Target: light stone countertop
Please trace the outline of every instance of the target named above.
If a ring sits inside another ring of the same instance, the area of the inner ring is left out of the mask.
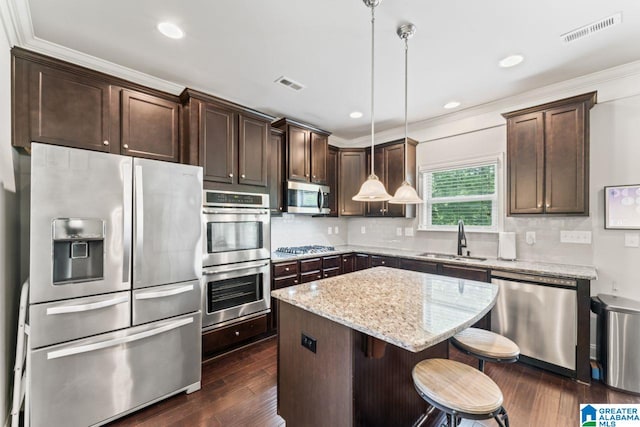
[[[430,258],[419,255],[426,251],[413,251],[389,248],[384,248],[364,246],[345,245],[335,247],[335,251],[316,254],[295,255],[272,252],[271,261],[276,262],[319,257],[352,252],[360,252],[374,255],[391,256],[412,259],[487,268],[495,270],[529,274],[536,274],[553,277],[593,280],[597,279],[597,272],[595,267],[530,261],[511,261],[489,258],[485,261]]]
[[[445,340],[472,325],[490,311],[495,303],[498,293],[498,286],[493,284],[384,267],[377,267],[273,291],[271,296],[285,302],[415,353]]]

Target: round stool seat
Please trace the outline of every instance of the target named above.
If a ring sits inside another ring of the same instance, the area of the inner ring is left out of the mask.
[[[448,409],[452,412],[475,415],[492,414],[502,408],[503,398],[502,392],[492,379],[483,373],[468,365],[448,359],[427,359],[416,364],[412,372],[413,380],[416,388],[425,400],[442,409]]]
[[[488,359],[505,360],[518,359],[520,352],[519,347],[511,340],[503,336],[487,330],[475,328],[469,328],[460,332],[451,338],[451,342],[460,349],[470,354]]]

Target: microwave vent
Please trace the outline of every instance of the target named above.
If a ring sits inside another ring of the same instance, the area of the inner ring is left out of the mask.
[[[275,83],[278,83],[293,90],[298,91],[299,91],[305,88],[305,85],[302,84],[292,79],[285,76],[282,76],[275,80]]]
[[[576,29],[561,35],[561,39],[566,43],[569,43],[578,40],[616,25],[622,23],[622,11],[615,14]]]

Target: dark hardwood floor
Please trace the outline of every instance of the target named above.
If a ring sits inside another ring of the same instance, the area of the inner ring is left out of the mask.
[[[109,427],[136,426],[163,427],[178,426],[281,426],[285,423],[276,413],[276,401],[277,341],[274,337],[203,364],[202,389],[189,395],[181,394],[156,404],[109,424]],[[589,386],[519,363],[501,365],[487,363],[486,372],[500,387],[504,395],[504,405],[508,412],[512,427],[557,426],[579,426],[579,403],[640,403],[640,397],[612,390],[597,382]],[[450,355],[454,359],[475,365],[475,360],[451,348]],[[496,426],[493,421],[465,422],[460,426]]]

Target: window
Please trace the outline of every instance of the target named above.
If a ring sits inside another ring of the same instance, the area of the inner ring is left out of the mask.
[[[500,179],[499,162],[497,156],[490,159],[480,159],[475,161],[452,163],[444,165],[421,167],[420,172],[421,193],[424,202],[421,208],[419,230],[452,230],[457,229],[458,220],[462,219],[467,230],[474,231],[498,231],[499,215],[499,183]]]

